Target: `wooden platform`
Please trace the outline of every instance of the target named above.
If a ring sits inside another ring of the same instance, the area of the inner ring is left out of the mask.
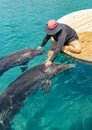
[[[84,61],[88,63],[91,63],[92,65],[92,9],[88,9],[86,10],[82,10],[75,12],[74,12],[63,17],[58,20],[59,23],[63,23],[68,25],[75,29],[78,35],[81,42],[82,50],[83,51],[79,54],[75,54],[70,52],[64,51],[64,53],[71,57],[72,57],[79,60]]]
[[[71,26],[73,28],[78,32],[92,32],[92,9],[88,9],[86,10],[82,10],[68,14],[69,15],[66,15],[58,20],[59,23],[64,23]]]

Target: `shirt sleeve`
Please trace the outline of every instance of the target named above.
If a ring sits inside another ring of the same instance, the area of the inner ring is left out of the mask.
[[[61,49],[64,45],[65,41],[67,35],[65,31],[62,31],[62,32],[58,38],[57,45],[56,49],[55,49],[54,53],[51,58],[51,59],[49,60],[54,61],[58,54],[61,50]]]
[[[50,35],[46,35],[43,40],[41,46],[40,44],[41,47],[45,46],[45,45],[50,38],[51,36]]]

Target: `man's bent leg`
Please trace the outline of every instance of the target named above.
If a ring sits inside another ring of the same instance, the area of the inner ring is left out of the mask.
[[[78,40],[74,40],[76,41],[72,41],[70,44],[69,42],[69,46],[68,44],[70,52],[78,54],[79,52],[80,54],[82,49],[81,48],[80,41]]]

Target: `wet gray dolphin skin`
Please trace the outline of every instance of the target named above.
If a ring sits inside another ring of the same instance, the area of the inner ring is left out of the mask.
[[[22,107],[25,100],[28,96],[28,95],[33,93],[38,87],[42,87],[45,91],[48,91],[49,84],[50,79],[51,79],[56,75],[61,72],[69,68],[74,67],[74,65],[72,64],[54,64],[46,68],[44,64],[41,65],[37,66],[27,71],[17,78],[14,82],[9,85],[6,89],[0,96],[0,130],[8,130],[8,128],[15,115],[20,111],[21,107]]]
[[[28,48],[30,49],[26,49],[18,51],[15,52],[5,56],[1,58],[0,59],[0,75],[4,74],[3,73],[11,68],[16,67],[14,66],[25,65],[27,62],[28,64],[28,61],[36,56],[40,55],[45,51],[36,49]]]

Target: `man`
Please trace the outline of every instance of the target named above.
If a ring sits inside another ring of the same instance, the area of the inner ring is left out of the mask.
[[[58,23],[58,22],[54,20],[50,20],[46,25],[45,29],[47,34],[46,35],[43,40],[41,45],[37,48],[40,49],[45,45],[46,45],[47,42],[50,38],[54,40],[52,40],[52,45],[50,50],[48,54],[49,56],[50,57],[46,60],[45,65],[47,66],[51,65],[53,61],[54,61],[57,56],[60,51],[61,53],[61,50],[68,50],[73,53],[79,53],[81,52],[81,48],[79,40],[77,35],[74,29],[73,29],[67,25]]]

